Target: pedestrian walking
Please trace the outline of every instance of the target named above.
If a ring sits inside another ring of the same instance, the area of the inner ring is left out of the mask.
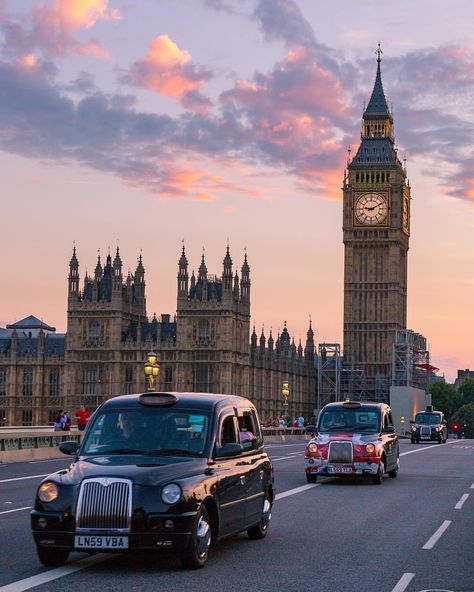
[[[90,417],[90,412],[88,412],[83,404],[82,403],[76,411],[75,416],[76,419],[79,431],[84,431],[88,421]]]
[[[61,431],[62,429],[62,419],[64,412],[61,408],[55,416],[53,423],[54,431]]]
[[[69,416],[68,411],[64,411],[60,421],[61,423],[61,430],[64,431],[70,431],[71,423],[70,417]]]

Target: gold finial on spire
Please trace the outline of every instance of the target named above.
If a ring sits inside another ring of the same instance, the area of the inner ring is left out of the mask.
[[[377,55],[377,62],[380,63],[381,61],[381,56],[383,55],[383,51],[381,49],[381,45],[379,40],[378,45],[378,47],[376,51],[375,52]]]

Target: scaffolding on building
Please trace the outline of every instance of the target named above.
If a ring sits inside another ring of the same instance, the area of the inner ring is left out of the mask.
[[[438,369],[430,364],[430,358],[426,338],[422,335],[411,330],[398,330],[393,347],[392,366],[392,386],[398,386],[415,387],[423,390],[427,390],[430,379]]]
[[[349,366],[343,365],[341,375],[341,390],[342,398],[357,401],[365,400],[367,397],[367,384],[365,373],[362,366],[353,364]]]
[[[317,409],[319,410],[328,403],[341,400],[341,359],[340,344],[330,343],[322,343],[318,345],[318,380],[317,403]]]

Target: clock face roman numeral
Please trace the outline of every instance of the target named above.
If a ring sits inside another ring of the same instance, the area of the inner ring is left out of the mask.
[[[383,195],[375,193],[366,193],[359,197],[356,202],[355,209],[355,215],[360,224],[371,225],[380,224],[386,220],[388,211],[388,207],[386,199]]]

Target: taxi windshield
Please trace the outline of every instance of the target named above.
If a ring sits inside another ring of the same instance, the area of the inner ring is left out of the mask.
[[[95,414],[93,423],[84,439],[81,449],[81,455],[98,454],[141,454],[161,456],[166,455],[191,456],[202,456],[206,449],[209,421],[209,415],[199,410],[172,410],[168,408],[146,407],[145,408],[109,409]]]
[[[323,411],[319,420],[319,432],[331,432],[342,431],[366,433],[380,433],[379,422],[379,415],[378,411],[371,408],[366,408],[362,407],[355,409],[348,409],[341,407],[327,409]]]
[[[415,423],[419,424],[432,425],[436,425],[441,423],[441,415],[438,413],[417,413],[415,419]]]

